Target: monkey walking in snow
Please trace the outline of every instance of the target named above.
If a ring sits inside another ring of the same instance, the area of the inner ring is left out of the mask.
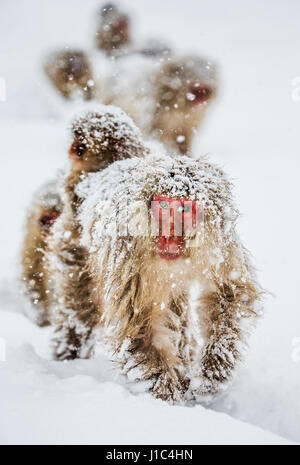
[[[115,5],[108,3],[103,6],[97,15],[96,40],[97,47],[103,54],[102,60],[97,59],[97,66],[93,62],[93,56],[81,49],[69,47],[51,53],[45,58],[43,67],[46,75],[52,85],[65,100],[81,101],[90,100],[96,97],[96,79],[99,81],[98,98],[101,94],[101,103],[106,103],[103,92],[102,74],[97,71],[98,67],[109,67],[109,63],[110,57],[120,55],[125,53],[130,44],[130,18],[125,12]]]
[[[130,47],[131,39],[131,28],[130,19],[127,13],[123,11],[120,7],[111,3],[106,3],[101,9],[98,14],[98,22],[96,34],[96,43],[98,48],[103,51],[109,56],[119,54],[126,53],[126,48]]]
[[[54,324],[58,333],[55,342],[56,358],[61,359],[90,356],[97,341],[99,328],[105,328],[106,338],[123,370],[133,379],[147,381],[154,396],[165,400],[176,401],[220,392],[232,377],[248,335],[245,323],[255,320],[260,310],[261,290],[246,252],[236,232],[238,212],[233,202],[230,182],[219,168],[204,160],[192,160],[186,157],[171,158],[162,154],[116,162],[101,172],[91,174],[76,186],[75,192],[78,197],[77,221],[80,225],[80,238],[77,233],[75,243],[64,242],[71,228],[68,216],[63,214],[55,224],[48,259],[55,288]],[[190,303],[190,292],[193,282],[200,287],[196,309]]]
[[[131,42],[130,17],[118,7],[110,3],[103,6],[100,12],[96,35],[98,52],[90,55],[80,50],[67,49],[53,53],[47,58],[44,67],[47,76],[51,83],[65,100],[88,100],[93,99],[104,104],[111,104],[119,106],[130,116],[146,136],[154,137],[183,154],[190,154],[194,136],[200,127],[211,104],[217,95],[218,85],[216,66],[210,61],[195,55],[187,55],[179,56],[170,49],[157,41],[137,47]]]
[[[95,72],[92,57],[83,50],[69,47],[49,54],[44,61],[44,71],[53,86],[66,100],[80,101],[90,100],[94,98],[96,94]],[[125,53],[124,47],[130,43],[130,21],[128,15],[117,7],[111,4],[106,4],[101,9],[98,15],[99,20],[98,22],[96,36],[98,49],[105,53],[107,60],[108,60],[110,55]],[[98,66],[108,66],[109,60],[106,64],[104,59]],[[103,91],[101,83],[100,84],[100,90]],[[102,103],[105,103],[102,98]]]
[[[49,324],[50,307],[49,280],[48,268],[45,259],[45,255],[47,247],[47,242],[52,226],[61,213],[62,209],[62,204],[56,183],[52,182],[43,186],[35,195],[34,200],[29,213],[26,226],[26,231],[22,254],[22,278],[26,293],[29,298],[31,304],[27,306],[26,310],[35,323],[41,326],[45,326]]]
[[[116,59],[114,63],[110,63],[102,80],[97,79],[88,64],[88,58],[83,52],[65,51],[52,54],[45,67],[48,76],[61,95],[68,99],[78,98],[87,100],[94,99],[102,103],[116,105],[123,109],[135,122],[142,130],[146,136],[150,135],[160,140],[170,147],[185,155],[190,153],[194,136],[200,127],[210,105],[217,93],[217,79],[215,66],[210,62],[195,56],[176,57],[164,52],[165,48],[155,52],[154,48],[147,48]],[[162,54],[159,59],[155,53]]]
[[[84,288],[88,285],[89,279],[82,271],[86,260],[86,251],[77,245],[81,229],[76,219],[77,211],[80,201],[75,192],[76,185],[80,182],[85,174],[101,170],[116,160],[134,156],[138,153],[142,156],[146,154],[148,149],[143,145],[140,132],[133,123],[120,109],[110,106],[99,106],[94,110],[88,110],[85,115],[74,120],[72,126],[72,140],[69,152],[71,163],[70,171],[66,175],[64,189],[58,189],[54,183],[43,187],[42,194],[36,196],[27,224],[22,256],[22,275],[27,293],[36,310],[34,320],[41,325],[49,324],[49,308],[51,300],[52,281],[49,277],[49,270],[45,263],[45,258],[52,235],[54,223],[61,213],[68,224],[68,230],[60,244],[60,259],[74,265],[73,276],[68,278],[74,283],[75,301],[80,285]]]
[[[217,75],[215,65],[209,61],[195,56],[178,56],[162,52],[162,56],[158,60],[158,57],[139,52],[122,57],[115,61],[112,76],[108,82],[106,103],[116,104],[129,114],[145,134],[150,134],[163,142],[171,148],[176,150],[183,154],[190,154],[194,136],[200,127],[210,105],[217,93]]]
[[[51,53],[46,59],[44,65],[44,70],[48,78],[56,90],[66,99],[78,101],[90,100],[95,96],[94,79],[92,67],[90,59],[84,51],[76,49],[67,49]]]

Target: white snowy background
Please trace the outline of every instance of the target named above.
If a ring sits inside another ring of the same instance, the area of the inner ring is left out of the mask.
[[[292,81],[300,75],[299,47],[300,37],[300,4],[298,0],[163,0],[130,0],[122,2],[134,13],[136,38],[163,37],[180,51],[193,51],[218,61],[222,85],[219,97],[195,142],[194,153],[210,153],[213,160],[221,164],[235,180],[237,201],[243,214],[240,223],[240,231],[244,241],[253,254],[262,285],[272,294],[266,301],[265,314],[252,338],[249,353],[230,391],[209,407],[172,407],[128,386],[116,374],[103,355],[95,360],[60,363],[51,361],[49,351],[50,330],[37,329],[20,312],[23,303],[18,297],[17,270],[26,209],[36,188],[66,162],[66,131],[63,120],[59,118],[54,95],[48,94],[40,75],[39,64],[44,52],[63,45],[93,46],[93,22],[95,10],[102,2],[90,0],[11,0],[0,4],[0,77],[6,81],[6,102],[0,102],[0,188],[1,210],[0,245],[0,357],[4,339],[6,343],[6,361],[0,361],[0,443],[5,444],[85,444],[215,444],[283,444],[291,441],[300,443],[300,278],[299,274],[300,230],[299,210],[300,190],[300,95]]]

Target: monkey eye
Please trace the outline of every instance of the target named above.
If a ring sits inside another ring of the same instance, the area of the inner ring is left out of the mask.
[[[165,209],[169,209],[169,205],[167,201],[163,200],[164,201],[160,201],[159,204],[161,208]]]
[[[75,155],[80,158],[84,155],[87,149],[85,138],[81,135],[77,135],[74,140],[74,141],[71,146],[70,151],[71,154]]]
[[[178,208],[178,212],[182,213],[186,213],[191,212],[191,207],[188,205],[182,205]]]

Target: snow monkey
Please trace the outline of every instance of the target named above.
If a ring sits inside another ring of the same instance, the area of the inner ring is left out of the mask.
[[[144,132],[153,134],[173,149],[177,149],[181,154],[190,153],[193,138],[207,112],[208,105],[213,101],[217,91],[217,83],[216,68],[211,62],[196,56],[186,56],[180,57],[170,54],[169,48],[163,48],[159,55],[147,53],[147,50],[122,57],[115,61],[114,65],[115,69],[109,82],[107,103],[112,103],[119,106],[134,119],[137,124]]]
[[[90,100],[94,94],[94,83],[92,69],[88,56],[81,50],[64,49],[64,50],[52,53],[46,60],[44,66],[44,71],[51,82],[64,98],[69,99],[73,99]]]
[[[91,314],[95,314],[95,307],[89,296],[91,277],[86,268],[88,252],[80,243],[81,227],[77,219],[78,210],[81,204],[81,199],[77,196],[76,187],[88,173],[100,171],[115,161],[137,156],[143,157],[147,155],[149,149],[144,143],[140,132],[129,117],[119,108],[111,106],[99,106],[94,110],[90,111],[74,120],[72,126],[72,141],[69,151],[71,162],[70,172],[66,174],[62,184],[61,195],[63,202],[63,212],[53,227],[53,234],[49,237],[47,245],[48,261],[48,270],[51,275],[51,290],[59,286],[60,294],[57,300],[55,291],[51,302],[54,309],[52,320],[58,327],[58,340],[55,350],[56,359],[72,359],[77,357],[78,336],[72,327],[66,336],[68,343],[65,347],[60,344],[61,335],[65,330],[65,322],[61,320],[61,315],[71,315],[74,311],[82,321],[89,319]],[[63,270],[68,270],[68,275],[56,284],[56,276]],[[52,267],[59,269],[51,273]],[[51,250],[48,255],[48,245]]]
[[[53,225],[56,220],[60,215],[62,210],[62,204],[55,181],[46,184],[35,194],[33,203],[27,219],[26,232],[22,255],[22,276],[26,294],[28,295],[30,302],[26,309],[33,321],[40,326],[44,326],[49,324],[49,285],[48,283],[49,277],[45,260],[45,254],[47,247],[47,240]]]
[[[146,149],[142,146],[140,133],[133,123],[120,109],[110,106],[97,106],[95,110],[89,110],[82,116],[74,119],[71,131],[72,135],[69,155],[71,162],[71,168],[67,175],[65,192],[61,192],[54,182],[43,187],[41,194],[36,196],[27,224],[22,260],[23,278],[26,288],[26,292],[30,297],[31,302],[35,305],[36,311],[35,321],[41,325],[49,324],[49,313],[51,284],[47,267],[45,263],[45,257],[55,221],[60,215],[63,209],[62,204],[64,204],[64,213],[70,223],[70,231],[66,238],[66,243],[78,234],[77,224],[72,215],[76,212],[78,205],[78,199],[74,191],[77,183],[81,180],[85,173],[99,171],[114,161],[135,155],[139,152],[146,153]]]
[[[130,44],[130,17],[117,6],[111,3],[106,3],[101,9],[99,13],[99,22],[96,34],[96,40],[98,48],[104,51],[108,55],[112,55],[116,53],[120,53],[124,47]]]
[[[192,160],[185,156],[172,157],[150,154],[143,159],[135,158],[116,162],[101,172],[91,174],[78,184],[76,192],[81,201],[78,217],[82,230],[80,246],[76,246],[77,253],[82,250],[88,251],[84,272],[88,286],[84,282],[78,287],[78,267],[82,254],[75,260],[69,245],[66,253],[63,238],[71,226],[63,215],[57,220],[50,259],[56,290],[57,307],[56,324],[57,329],[56,358],[89,357],[100,338],[108,343],[123,371],[132,380],[143,380],[155,397],[173,402],[217,394],[228,384],[241,357],[248,333],[246,322],[253,323],[260,310],[261,290],[258,284],[246,250],[241,243],[236,231],[238,212],[234,204],[230,183],[222,170],[204,159]],[[198,301],[191,306],[190,290],[196,282],[198,286]],[[68,277],[77,275],[75,282]]]

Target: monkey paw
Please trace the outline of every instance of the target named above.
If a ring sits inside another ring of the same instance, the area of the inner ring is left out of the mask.
[[[164,400],[173,403],[177,403],[183,401],[185,394],[188,389],[189,385],[189,381],[182,378],[176,375],[175,376],[168,373],[162,373],[157,377],[153,383],[152,387],[150,388],[150,392],[158,399]]]
[[[59,340],[54,340],[53,343],[53,355],[55,360],[59,361],[63,361],[74,360],[78,358],[80,358],[79,353],[79,349],[73,345],[68,345],[65,343]]]
[[[210,401],[217,395],[224,391],[231,380],[235,364],[234,357],[229,354],[223,353],[219,350],[206,352],[202,360],[201,367],[198,374],[193,379],[190,386],[189,395],[192,399],[198,399]]]
[[[219,393],[218,384],[213,382],[207,378],[200,374],[200,375],[192,379],[190,383],[190,386],[185,399],[188,401],[199,401],[208,403]]]
[[[228,350],[228,347],[220,341],[217,341],[210,344],[207,348],[201,361],[201,373],[204,379],[206,379],[213,384],[224,383],[232,378],[232,374],[236,363],[239,357],[238,349],[232,350]]]

